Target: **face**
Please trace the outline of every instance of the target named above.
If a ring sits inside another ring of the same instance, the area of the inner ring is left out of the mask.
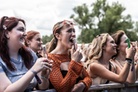
[[[124,36],[123,34],[120,40],[122,40],[120,42],[120,46],[119,44],[118,49],[120,52],[124,52],[125,54],[126,50],[126,49],[128,45],[127,41],[128,37],[124,34]]]
[[[60,34],[59,35],[59,39],[58,39],[63,46],[68,49],[72,49],[70,48],[74,45],[73,40],[74,38],[74,41],[76,37],[75,32],[75,30],[73,26],[70,26],[70,27],[62,29]]]
[[[32,40],[28,41],[29,45],[29,46],[32,50],[36,52],[40,50],[41,50],[42,46],[42,42],[41,35],[40,34],[36,34],[33,38]]]
[[[114,55],[117,53],[116,50],[117,45],[115,43],[114,39],[110,36],[108,36],[107,41],[105,46],[105,50],[108,54],[109,52],[109,55],[113,56]]]
[[[8,45],[11,46],[12,46],[16,48],[21,48],[24,44],[25,39],[24,41],[25,35],[25,29],[26,29],[24,24],[22,23],[24,22],[19,21],[17,25],[17,26],[14,27],[11,31],[6,34],[7,38],[9,38],[8,41]],[[13,45],[14,45],[15,46],[13,46]]]

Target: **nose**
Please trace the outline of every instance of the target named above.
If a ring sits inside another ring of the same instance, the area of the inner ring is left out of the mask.
[[[24,36],[27,36],[27,33],[26,32],[22,32],[23,37]]]
[[[76,37],[75,31],[74,33],[72,30],[72,37]]]
[[[41,40],[40,42],[42,46],[43,42],[43,41]]]
[[[115,42],[114,46],[117,47],[117,44]]]

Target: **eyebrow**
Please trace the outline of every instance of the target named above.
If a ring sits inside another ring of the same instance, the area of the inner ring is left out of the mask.
[[[22,27],[18,27],[18,29],[22,28],[22,29],[26,30],[26,28],[21,26]]]

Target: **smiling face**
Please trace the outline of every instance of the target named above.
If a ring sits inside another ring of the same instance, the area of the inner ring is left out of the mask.
[[[6,35],[8,39],[9,37],[8,42],[9,47],[10,46],[13,46],[17,48],[21,48],[24,44],[25,39],[24,41],[25,35],[25,28],[26,30],[24,23],[20,21],[19,21],[17,25],[10,31],[9,30],[7,34]]]
[[[104,50],[110,55],[112,56],[116,54],[117,53],[116,49],[117,45],[115,43],[114,39],[110,36],[108,36],[106,44],[103,48],[106,48]]]

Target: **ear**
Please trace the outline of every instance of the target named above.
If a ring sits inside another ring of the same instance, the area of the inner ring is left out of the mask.
[[[55,36],[59,41],[61,39],[61,35],[58,33],[56,33]]]
[[[107,49],[106,48],[105,43],[102,47],[103,50]]]
[[[7,30],[5,33],[5,35],[9,40],[10,36],[9,34],[10,34]]]
[[[27,45],[29,46],[31,42],[30,40],[26,40]]]

